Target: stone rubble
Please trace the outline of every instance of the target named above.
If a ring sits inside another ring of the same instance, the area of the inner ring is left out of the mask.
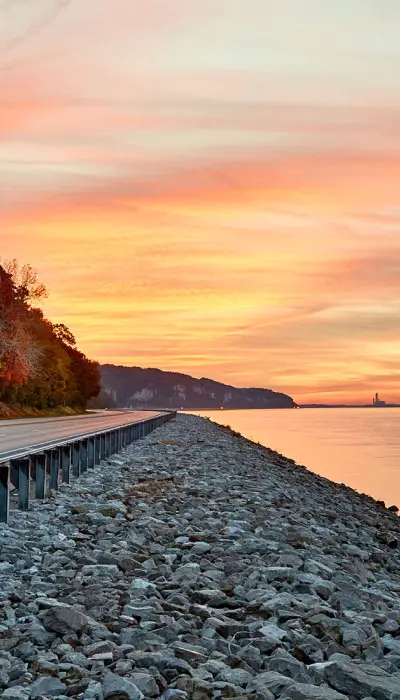
[[[99,700],[250,698],[257,700],[400,700],[400,562],[397,548],[400,531],[397,514],[371,498],[312,474],[301,466],[214,423],[193,416],[179,415],[176,419],[48,497],[42,504],[34,501],[28,514],[13,509],[8,526],[0,526],[0,699],[17,700],[36,698]]]

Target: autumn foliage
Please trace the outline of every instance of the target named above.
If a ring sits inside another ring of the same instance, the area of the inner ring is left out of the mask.
[[[46,288],[38,281],[36,273],[29,265],[20,267],[15,261],[9,262],[0,261],[0,402],[41,409],[65,406],[84,408],[90,398],[97,396],[100,390],[100,377],[98,364],[88,358],[77,349],[74,336],[64,324],[54,324],[44,317],[43,313],[37,304],[46,294]]]

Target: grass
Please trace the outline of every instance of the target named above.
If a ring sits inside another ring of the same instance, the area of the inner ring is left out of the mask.
[[[61,417],[75,415],[81,415],[86,413],[86,411],[75,409],[68,407],[61,407],[45,409],[41,410],[29,407],[23,407],[9,406],[0,402],[0,420],[35,418],[52,417]]]

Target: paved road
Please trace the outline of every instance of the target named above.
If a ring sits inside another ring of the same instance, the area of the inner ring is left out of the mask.
[[[89,433],[142,420],[159,414],[162,412],[138,411],[105,411],[92,414],[88,414],[81,416],[71,416],[59,418],[42,418],[11,420],[0,421],[0,463],[17,456],[27,448],[33,448],[39,446],[46,446],[57,441],[80,436]]]

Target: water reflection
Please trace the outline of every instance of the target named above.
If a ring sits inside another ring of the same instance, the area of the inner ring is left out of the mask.
[[[252,410],[234,411],[203,411],[196,414],[209,417],[215,421],[229,426],[250,438],[282,453],[315,472],[338,482],[342,482],[377,499],[383,500],[389,505],[395,503],[400,506],[400,408],[355,409]]]

